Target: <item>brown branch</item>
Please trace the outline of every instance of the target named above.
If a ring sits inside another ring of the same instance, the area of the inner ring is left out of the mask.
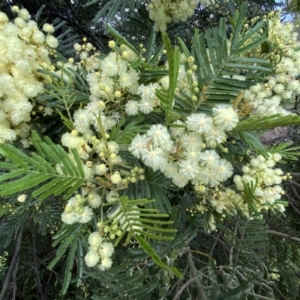
[[[19,257],[18,255],[15,267],[12,274],[12,285],[13,293],[12,300],[16,300],[17,286],[17,274],[19,262]]]
[[[192,254],[189,247],[187,247],[186,250],[187,258],[187,262],[191,272],[192,276],[192,278],[195,278],[195,283],[198,295],[197,300],[207,300],[207,298],[203,290],[200,282],[198,278],[198,272],[194,264]]]
[[[279,232],[272,230],[267,230],[266,232],[269,234],[284,238],[285,238],[298,242],[300,242],[300,238],[291,236],[285,233]]]
[[[288,300],[288,298],[286,298],[275,284],[272,284],[271,286],[274,291],[280,296],[282,300]]]
[[[184,285],[183,284],[173,299],[174,300],[178,300],[180,296],[183,292],[190,284],[194,283],[197,279],[196,277],[192,277],[194,278],[190,278]]]
[[[22,235],[22,230],[21,228],[18,234],[16,243],[15,250],[13,257],[11,261],[10,266],[6,275],[6,277],[4,281],[0,295],[0,300],[4,300],[5,294],[10,282],[11,277],[13,273],[13,271],[17,269],[18,260],[19,252],[21,247]]]

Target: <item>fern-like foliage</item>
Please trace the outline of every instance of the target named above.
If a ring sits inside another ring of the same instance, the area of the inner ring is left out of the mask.
[[[252,131],[273,129],[273,128],[281,126],[295,125],[299,125],[300,123],[300,117],[297,115],[288,115],[284,116],[277,114],[276,115],[260,117],[251,117],[244,120],[241,120],[233,130],[234,131]]]
[[[171,213],[172,207],[169,198],[171,198],[172,181],[164,176],[160,171],[147,170],[145,174],[145,179],[129,185],[129,187],[126,193],[131,199],[147,198],[148,199],[156,199],[156,201],[147,203],[146,207],[153,208],[163,213],[167,213],[167,214]]]
[[[146,124],[139,124],[144,121],[144,117],[140,116],[142,117],[131,117],[127,119],[123,118],[115,125],[112,127],[110,135],[110,139],[111,141],[115,141],[119,144],[127,144],[127,145],[131,143],[133,138],[139,133],[146,133],[150,126]]]
[[[232,34],[230,39],[228,39],[225,19],[220,19],[220,24],[218,28],[209,29],[202,33],[195,32],[193,39],[193,47],[191,53],[194,56],[197,67],[196,73],[200,92],[196,103],[191,101],[182,103],[181,100],[177,101],[178,106],[177,111],[181,113],[187,111],[197,111],[201,105],[201,109],[208,109],[204,106],[210,106],[217,103],[228,103],[237,97],[241,91],[246,89],[255,83],[256,80],[262,80],[266,74],[271,73],[271,64],[267,60],[259,58],[251,58],[243,57],[244,54],[260,45],[267,40],[267,36],[260,33],[261,29],[267,24],[263,20],[245,33],[243,27],[246,20],[247,4],[244,2],[239,13],[238,11],[232,21]],[[243,75],[247,79],[241,80],[235,76]],[[187,54],[187,50],[182,46],[182,50]]]
[[[297,161],[299,159],[300,153],[300,147],[289,147],[294,143],[292,142],[288,142],[276,145],[275,145],[269,148],[268,151],[271,153],[278,153],[282,155],[283,160],[293,161]],[[281,161],[282,164],[285,161]]]
[[[134,14],[136,8],[137,8],[141,5],[142,1],[138,0],[139,1],[131,0],[126,0],[120,1],[110,0],[106,2],[106,3],[98,12],[93,20],[96,24],[100,18],[105,18],[107,22],[111,21],[115,19],[116,15],[123,19],[128,13],[129,12],[130,14]],[[87,2],[84,6],[87,7],[95,3],[100,2],[98,1],[92,0]]]
[[[144,206],[156,200],[141,199],[129,200],[127,196],[121,196],[118,200],[116,205],[114,205],[108,213],[108,218],[104,223],[105,226],[109,226],[111,229],[110,233],[118,235],[114,243],[116,247],[123,239],[125,246],[134,238],[145,252],[150,255],[154,262],[162,268],[172,272],[181,278],[180,272],[175,268],[170,268],[162,261],[160,257],[150,245],[148,240],[169,241],[173,240],[176,229],[169,226],[173,224],[173,220],[164,220],[169,217],[169,215],[160,213],[157,209],[148,208]]]
[[[84,183],[85,177],[81,161],[76,151],[72,149],[73,161],[61,146],[53,143],[47,136],[43,142],[35,131],[33,133],[32,143],[38,153],[32,153],[30,156],[17,149],[13,146],[8,144],[0,144],[0,155],[8,161],[0,162],[1,169],[6,170],[4,174],[0,176],[0,196],[6,196],[21,192],[25,192],[29,189],[35,189],[31,194],[32,197],[43,200],[51,196],[56,196],[64,194],[64,199],[68,198]],[[60,170],[58,173],[57,169],[57,165]]]
[[[168,35],[164,34],[162,35],[165,48],[167,52],[168,62],[169,81],[169,85],[168,90],[162,90],[156,91],[156,95],[159,99],[161,108],[168,112],[172,109],[174,101],[175,91],[178,74],[179,70],[180,56],[179,47],[177,46],[176,45],[173,51],[171,47],[171,42],[167,36]]]
[[[133,269],[129,261],[125,261],[119,266],[108,271],[102,272],[96,272],[86,271],[86,273],[99,283],[91,299],[96,300],[122,299],[131,300],[147,300],[154,299],[151,297],[151,293],[158,285],[159,281],[157,277],[150,277],[148,271],[138,270]]]
[[[115,240],[115,245],[116,247],[126,234],[127,233],[125,244],[128,244],[132,237],[141,236],[157,240],[172,240],[176,231],[176,229],[165,227],[172,224],[173,222],[169,220],[161,220],[169,217],[169,215],[159,213],[158,210],[150,208],[142,208],[139,206],[144,206],[156,200],[138,199],[129,201],[128,197],[122,196],[118,199],[118,204],[111,208],[111,212],[109,212],[109,218],[105,221],[105,225],[112,226],[117,223],[121,229],[122,227],[122,234]]]
[[[46,106],[51,107],[62,107],[69,108],[75,104],[79,105],[81,103],[87,102],[89,98],[89,88],[86,81],[86,72],[83,68],[79,68],[76,70],[70,68],[66,68],[62,65],[63,66],[58,66],[59,70],[58,74],[45,69],[38,70],[39,72],[44,74],[50,77],[53,83],[45,86],[46,90],[46,93],[38,97],[37,96],[37,101]],[[64,78],[67,77],[68,79]]]

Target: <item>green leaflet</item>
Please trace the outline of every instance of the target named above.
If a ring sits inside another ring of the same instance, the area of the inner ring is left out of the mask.
[[[82,224],[75,224],[70,226],[62,227],[59,231],[53,238],[55,239],[56,236],[60,236],[52,244],[52,246],[55,246],[61,243],[56,253],[56,255],[54,259],[49,263],[48,268],[49,269],[51,270],[57,263],[62,257],[65,253],[67,249],[71,244],[73,241],[73,243],[77,243],[76,239],[77,235],[81,228]]]
[[[268,152],[273,153],[277,153],[281,154],[283,159],[287,160],[296,161],[299,159],[300,153],[300,147],[289,147],[294,143],[292,142],[288,142],[276,145],[275,145],[268,149]],[[280,161],[280,163],[285,163],[282,161]]]
[[[149,243],[139,235],[136,235],[135,237],[139,244],[143,249],[146,253],[148,253],[156,264],[160,267],[174,274],[179,278],[182,279],[183,277],[181,273],[174,267],[173,268],[169,268],[166,264],[164,264],[160,257],[157,255]]]
[[[180,56],[179,47],[177,46],[174,47],[174,50],[172,50],[171,42],[167,35],[163,32],[162,36],[165,48],[167,52],[169,71],[168,69],[169,79],[169,86],[168,90],[160,90],[156,91],[156,96],[159,98],[160,102],[160,107],[166,111],[170,111],[172,109],[174,102],[175,91],[177,80],[179,70]]]
[[[284,116],[277,114],[276,115],[260,117],[250,117],[246,119],[239,122],[236,127],[232,130],[233,132],[238,131],[242,131],[263,130],[272,129],[276,127],[282,126],[295,125],[299,125],[300,123],[300,117],[297,115],[288,115]]]
[[[170,217],[169,215],[160,213],[157,209],[147,208],[148,204],[156,200],[140,199],[131,200],[126,196],[121,196],[109,213],[109,215],[113,215],[113,217],[106,220],[104,225],[112,227],[117,223],[119,228],[122,228],[122,234],[115,240],[115,247],[125,238],[125,245],[129,243],[131,239],[136,237],[138,235],[157,240],[173,240],[176,229],[168,227],[174,223],[170,220],[162,220]],[[118,228],[114,231],[120,230]],[[111,233],[115,233],[113,230]]]
[[[122,118],[117,124],[112,127],[110,135],[110,139],[111,141],[115,141],[120,144],[130,144],[135,136],[139,133],[146,133],[150,126],[146,124],[146,125],[142,124],[143,120],[144,122],[144,117],[141,116],[139,117],[134,116],[134,117],[126,119]]]
[[[56,145],[47,137],[44,142],[40,139],[36,132],[33,132],[32,143],[39,154],[34,153],[30,156],[22,152],[11,145],[5,144],[0,144],[0,154],[10,160],[10,164],[5,163],[3,166],[9,171],[0,176],[0,196],[11,195],[23,191],[25,192],[29,189],[34,189],[30,196],[43,200],[52,195],[57,196],[63,194],[65,199],[69,198],[83,183],[85,179],[81,161],[76,151],[72,149],[72,153],[75,161],[73,161],[60,145]],[[56,169],[56,164],[60,164],[59,165],[63,174],[59,173]]]
[[[64,296],[66,293],[68,288],[71,281],[72,272],[71,274],[71,272],[73,268],[75,256],[75,254],[78,245],[77,240],[76,240],[72,242],[71,248],[68,255],[67,260],[64,277],[63,281],[62,290],[61,292]]]

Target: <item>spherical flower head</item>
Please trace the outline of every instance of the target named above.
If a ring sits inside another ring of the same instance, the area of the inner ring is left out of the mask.
[[[235,127],[239,120],[238,113],[233,109],[231,105],[221,104],[213,108],[213,123],[221,128],[226,131],[232,130]]]
[[[203,167],[200,172],[196,179],[198,181],[205,185],[209,185],[210,187],[214,187],[220,183],[220,182],[216,176],[215,171],[209,166],[205,167]]]
[[[118,192],[114,191],[111,191],[107,193],[106,196],[106,200],[108,203],[112,203],[116,202],[119,198],[119,196]]]
[[[58,44],[58,40],[53,36],[47,36],[46,38],[46,42],[49,47],[52,48],[57,48]]]
[[[82,138],[75,136],[69,133],[64,133],[62,136],[61,141],[63,146],[67,147],[71,149],[75,149],[81,145],[83,141]]]
[[[111,177],[111,179],[110,177],[112,183],[117,185],[118,184],[122,181],[122,179],[119,172],[117,170]]]
[[[136,93],[137,91],[138,86],[139,74],[136,70],[132,69],[128,70],[130,71],[120,72],[119,75],[119,84],[122,89],[126,89],[126,88],[130,91],[128,92]]]
[[[168,163],[167,162],[163,168],[161,168],[161,170],[167,178],[172,178],[172,176],[176,173],[178,173],[178,166],[173,163],[169,162]]]
[[[282,93],[284,91],[285,87],[283,84],[279,83],[275,85],[273,89],[274,92],[278,94]]]
[[[36,30],[36,32],[35,30],[32,36],[32,39],[35,44],[43,44],[45,40],[45,38],[44,34],[40,31]]]
[[[152,110],[153,111],[155,105],[154,101],[153,101],[150,99],[144,99],[141,101],[140,102],[138,106],[140,111],[145,114],[149,114]]]
[[[214,148],[216,145],[221,143],[225,141],[226,141],[226,135],[223,129],[219,128],[221,127],[212,126],[212,127],[209,132],[205,132],[205,137],[206,141],[210,146]]]
[[[189,116],[188,115],[186,122],[187,128],[191,131],[201,134],[210,131],[212,127],[212,118],[209,116],[205,114],[201,113],[196,113]]]
[[[133,100],[129,100],[125,105],[125,111],[127,115],[134,115],[138,114],[139,108],[138,102]]]
[[[108,44],[109,48],[113,49],[114,47],[115,49],[116,43],[112,40],[110,40]]]
[[[204,165],[210,166],[216,164],[220,159],[220,158],[216,151],[212,150],[204,150],[200,155],[200,162]]]
[[[142,135],[138,134],[132,141],[130,146],[128,150],[132,153],[135,157],[140,158],[143,151],[147,148],[149,143],[149,139],[146,135]]]
[[[80,44],[76,43],[74,45],[74,49],[76,52],[80,52],[82,48]]]
[[[92,250],[88,252],[87,251],[87,255],[86,253],[84,260],[85,258],[86,265],[89,267],[94,267],[98,263],[100,258],[97,252]]]
[[[89,127],[93,120],[92,114],[86,110],[84,109],[78,109],[74,114],[74,126],[77,131],[82,133],[86,132],[89,128]]]
[[[27,9],[20,9],[17,13],[19,14],[17,15],[26,21],[29,21],[31,17]]]
[[[45,23],[42,28],[44,32],[51,34],[54,32],[54,28],[53,25],[46,23]]]
[[[21,29],[25,27],[26,26],[26,22],[20,17],[16,17],[18,18],[15,18],[14,22],[17,27]]]
[[[179,161],[179,174],[183,176],[185,178],[189,180],[195,179],[199,173],[200,171],[200,169],[198,165],[195,161],[189,160]]]
[[[102,200],[100,196],[94,193],[92,193],[88,195],[88,201],[89,205],[93,208],[96,208],[100,206],[102,202]]]
[[[233,168],[231,164],[231,163],[224,159],[222,159],[217,162],[217,163],[212,165],[211,167],[215,174],[217,180],[222,182],[226,180],[233,175]]]
[[[62,222],[63,222],[69,225],[73,224],[77,222],[77,214],[75,212],[71,212],[69,213],[63,212],[61,216]]]
[[[11,11],[16,13],[20,11],[18,10],[20,10],[18,6],[12,6],[11,9]]]
[[[109,141],[108,143],[108,147],[109,153],[113,153],[117,154],[119,150],[119,144],[114,141]]]
[[[89,222],[92,218],[93,216],[93,212],[91,208],[87,206],[85,206],[83,211],[82,213],[78,215],[78,222],[81,223],[85,223]]]
[[[192,148],[197,149],[201,149],[203,142],[201,138],[200,134],[194,133],[196,132],[190,132],[192,133],[187,133],[180,136],[180,143],[183,147],[187,149]]]
[[[170,130],[171,134],[173,137],[177,137],[183,135],[185,131],[185,125],[182,121],[178,120],[176,121],[175,121],[173,126],[171,126]]]
[[[150,167],[155,171],[160,170],[158,169],[163,169],[167,162],[164,151],[160,148],[156,148],[150,147],[150,149],[144,149],[141,154],[143,160],[146,165]]]
[[[116,75],[119,73],[119,69],[117,61],[115,56],[111,55],[108,55],[107,57],[103,59],[101,63],[101,67],[103,74],[104,74],[109,77],[111,77]]]
[[[110,268],[111,268],[112,264],[112,260],[110,258],[106,257],[101,260],[101,264],[99,265],[99,269],[102,271],[104,271]]]
[[[163,147],[164,149],[164,145],[172,143],[171,141],[171,137],[166,127],[160,124],[155,124],[154,126],[153,124],[147,132],[147,135],[152,142],[155,147]]]
[[[99,253],[102,259],[106,258],[110,258],[113,255],[114,251],[114,247],[112,243],[108,242],[104,242],[100,245],[99,252]]]
[[[89,236],[88,241],[91,246],[93,246],[97,247],[101,245],[103,241],[103,239],[100,235],[99,232],[92,232]]]
[[[17,199],[19,203],[20,202],[23,203],[23,201],[24,203],[27,197],[27,195],[26,194],[22,194],[20,195],[19,195]]]
[[[97,164],[95,167],[95,173],[98,175],[103,175],[108,171],[108,167],[104,164]]]
[[[183,175],[178,172],[177,172],[173,174],[172,175],[172,180],[175,185],[180,188],[182,188],[187,185],[189,180]]]
[[[192,147],[191,148],[187,148],[183,153],[183,157],[188,160],[192,160],[196,162],[199,162],[201,153],[201,149],[196,148]]]

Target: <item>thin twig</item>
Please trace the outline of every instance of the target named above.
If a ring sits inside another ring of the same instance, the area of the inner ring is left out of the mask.
[[[230,268],[233,264],[233,260],[234,246],[236,246],[236,244],[234,238],[233,239],[233,244],[231,248],[230,247],[229,258],[229,262],[228,264]],[[234,229],[234,236],[236,236],[237,232],[237,226],[235,226]]]
[[[10,280],[14,270],[17,269],[18,258],[19,252],[21,246],[22,236],[22,228],[21,228],[18,233],[15,249],[15,251],[13,257],[11,261],[10,266],[6,275],[6,277],[4,281],[0,295],[0,300],[4,300],[5,294],[10,282]]]
[[[173,291],[178,284],[182,282],[182,279],[178,279],[177,281],[168,292],[167,295],[171,295]],[[182,276],[184,277],[185,274],[188,269],[188,267],[187,265],[184,271],[183,270]],[[177,287],[176,290],[178,289]]]
[[[196,277],[192,277],[194,278],[190,278],[184,285],[183,284],[173,299],[174,300],[181,299],[179,298],[180,296],[183,292],[190,284],[194,283],[197,279]]]
[[[287,181],[293,185],[298,186],[296,187],[300,187],[300,184],[293,180],[290,179]]]
[[[197,300],[207,300],[207,298],[203,290],[199,280],[198,277],[198,272],[194,264],[192,254],[189,247],[186,248],[187,260],[188,264],[193,278],[196,278],[195,283],[198,295]]]
[[[222,231],[220,231],[217,236],[212,247],[210,251],[210,257],[213,257],[213,252],[216,245],[219,240],[220,234],[221,236]]]
[[[32,249],[33,259],[35,275],[36,278],[37,288],[41,298],[40,299],[44,300],[45,298],[43,293],[42,288],[41,282],[38,269],[37,258],[36,248],[35,235],[34,231],[35,233],[34,222],[33,225],[33,229],[31,230],[32,234]]]
[[[12,285],[13,293],[12,300],[16,300],[17,286],[17,274],[19,262],[19,255],[18,255],[15,267],[12,274]]]
[[[275,298],[271,298],[267,297],[252,293],[249,293],[247,294],[255,297],[255,299],[270,300],[275,300]]]
[[[282,300],[288,300],[288,298],[286,298],[275,284],[272,284],[271,286],[274,291],[280,296]]]
[[[291,236],[287,234],[280,232],[279,232],[272,230],[268,230],[266,231],[269,235],[270,234],[284,238],[285,238],[295,241],[300,242],[300,238]]]

